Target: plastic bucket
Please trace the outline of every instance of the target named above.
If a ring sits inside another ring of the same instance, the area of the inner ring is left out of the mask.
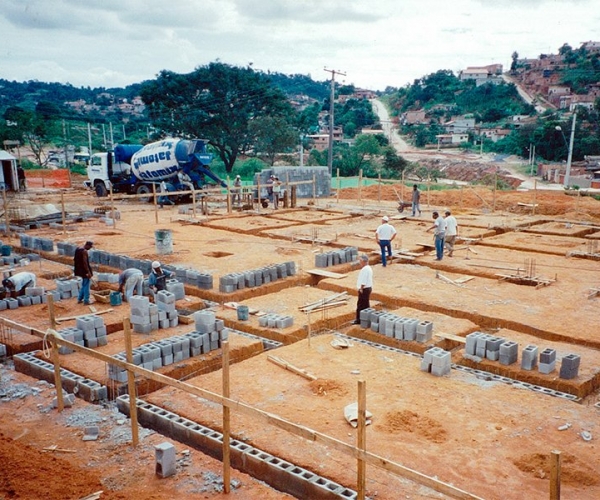
[[[160,229],[155,231],[155,240],[156,250],[157,254],[169,254],[173,253],[173,244],[172,231],[169,229]]]
[[[117,306],[122,304],[122,297],[120,292],[118,291],[111,291],[109,297],[111,306]]]
[[[1,245],[0,248],[0,254],[3,256],[10,256],[12,251],[12,247],[9,245]]]
[[[249,310],[248,306],[240,305],[238,305],[237,310],[237,319],[243,321],[248,320],[249,314]]]

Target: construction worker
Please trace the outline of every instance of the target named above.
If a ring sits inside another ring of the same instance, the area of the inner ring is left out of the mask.
[[[152,270],[149,276],[148,282],[151,292],[154,298],[157,292],[166,289],[166,281],[172,274],[169,270],[162,269],[160,261],[153,261],[151,265],[152,266]]]
[[[143,272],[135,268],[129,268],[119,273],[119,291],[128,303],[130,299],[134,294],[135,291],[137,295],[143,295]]]
[[[20,272],[10,277],[3,279],[2,284],[6,291],[6,294],[14,298],[24,295],[27,287],[36,287],[36,275],[30,272]]]

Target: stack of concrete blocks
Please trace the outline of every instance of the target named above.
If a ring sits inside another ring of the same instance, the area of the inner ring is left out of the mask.
[[[102,317],[97,315],[87,315],[76,318],[76,328],[80,329],[83,333],[84,343],[85,347],[92,348],[107,345],[107,330],[104,324],[104,321]]]
[[[66,340],[79,345],[85,346],[84,333],[81,329],[74,326],[68,327],[62,329],[57,332]],[[64,346],[59,346],[59,353],[64,355],[73,353],[74,352],[71,348]]]
[[[522,350],[521,368],[528,371],[532,370],[536,368],[538,363],[538,347],[533,345],[528,345]]]
[[[228,336],[228,332],[224,327],[224,321],[216,318],[215,312],[205,309],[194,313],[195,330],[186,335],[190,337],[192,351],[191,354],[193,356],[201,354],[205,354],[213,350],[220,348],[222,340],[227,340]]]
[[[223,293],[231,293],[237,290],[247,288],[252,288],[294,275],[296,274],[296,266],[294,262],[286,262],[263,267],[259,269],[236,273],[227,274],[220,277],[219,290]]]
[[[73,244],[65,242],[57,242],[56,244],[56,248],[58,255],[63,255],[73,257],[77,246]]]
[[[414,341],[421,343],[426,343],[432,339],[433,329],[433,323],[429,321],[412,318],[402,317],[392,313],[388,313],[370,308],[361,311],[360,316],[361,328],[369,328],[373,331],[397,340]]]
[[[178,324],[178,313],[176,309],[176,295],[167,290],[162,290],[157,292],[155,298],[155,305],[158,307],[158,311],[160,315],[159,319],[162,320],[161,325],[166,325],[166,321],[169,320],[169,327],[176,327]]]
[[[288,315],[282,315],[271,313],[258,317],[259,326],[269,328],[282,329],[290,327],[293,325],[293,317]]]
[[[539,373],[548,374],[555,370],[556,360],[556,350],[551,348],[547,348],[540,352],[538,369]]]
[[[175,279],[170,278],[166,280],[165,288],[175,296],[175,300],[180,300],[185,298],[185,291],[184,284]]]
[[[498,361],[500,356],[500,346],[506,341],[503,338],[495,336],[491,336],[486,340],[485,351],[485,357],[492,361]]]
[[[450,373],[451,367],[451,353],[444,350],[438,347],[433,347],[424,352],[423,358],[421,362],[421,370],[432,374],[436,376],[442,376]]]
[[[355,262],[358,258],[358,248],[354,247],[345,247],[345,248],[322,253],[315,255],[315,267],[320,268],[328,267],[341,264]]]
[[[15,254],[8,256],[3,256],[2,259],[2,263],[5,265],[9,265],[13,266],[17,264],[18,264],[21,259],[22,258],[18,255],[13,255]]]
[[[130,319],[134,333],[150,334],[151,331],[158,329],[159,323],[158,312],[158,308],[155,304],[151,304],[148,297],[135,295],[129,299],[130,311]]]
[[[211,274],[191,269],[187,269],[185,275],[185,283],[189,285],[194,286],[201,289],[213,289],[213,278]]]
[[[78,296],[79,290],[81,286],[82,279],[79,277],[68,279],[59,279],[55,280],[56,285],[56,289],[59,295],[61,300],[67,299]]]
[[[562,358],[561,362],[561,366],[559,374],[559,378],[568,380],[573,379],[577,377],[580,365],[580,356],[575,354],[568,354]]]
[[[20,234],[20,243],[22,248],[27,248],[40,251],[45,251],[50,252],[54,251],[54,244],[53,239],[30,236],[24,234]]]
[[[95,277],[98,282],[103,282],[115,284],[119,282],[119,274],[117,273],[99,272],[95,274]]]
[[[518,345],[516,342],[507,340],[500,345],[499,358],[500,364],[505,365],[511,365],[517,362],[518,358]]]

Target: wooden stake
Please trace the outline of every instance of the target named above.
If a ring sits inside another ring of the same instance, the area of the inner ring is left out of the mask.
[[[64,197],[64,193],[65,192],[61,191],[61,199],[62,219],[62,223],[63,235],[67,234],[66,233],[66,223],[65,210]]]
[[[535,215],[536,202],[537,190],[537,179],[534,179],[534,188],[532,210],[532,215]]]
[[[337,175],[338,185],[336,197],[337,203],[339,203],[339,195],[341,188],[341,181],[340,174],[340,170],[338,167],[337,171]]]
[[[358,187],[358,193],[357,191],[358,197],[358,202],[362,201],[361,200],[361,190],[362,186],[363,170],[361,169],[359,170]]]
[[[231,214],[232,212],[232,201],[230,179],[229,175],[227,175],[226,180],[227,178],[226,184],[227,182],[227,189],[226,193],[227,199],[227,214]]]
[[[111,212],[111,217],[113,221],[113,228],[116,229],[117,227],[117,222],[115,210],[113,193],[112,184],[111,184],[110,188],[110,192]]]
[[[366,452],[366,382],[361,380],[358,383],[358,410],[357,433],[357,447],[360,452]],[[357,459],[357,500],[365,500],[366,492],[366,462],[360,455]]]
[[[57,322],[56,322],[54,306],[54,298],[52,294],[53,293],[47,292],[46,295],[48,307],[50,326],[52,329],[56,329]]]
[[[381,203],[381,174],[378,174],[378,203]]]
[[[57,397],[57,408],[58,412],[62,412],[64,409],[64,403],[62,387],[62,383],[60,371],[59,348],[58,344],[54,336],[49,336],[51,340],[52,348],[52,359],[54,366],[54,378]]]
[[[6,189],[4,189],[3,191],[2,189],[3,197],[4,212],[5,218],[5,234],[9,237],[11,236],[10,231],[10,224],[8,210],[8,203]]]
[[[127,369],[128,389],[131,425],[132,443],[133,447],[137,447],[139,442],[138,429],[137,406],[136,397],[135,376],[133,372]],[[124,337],[127,363],[133,364],[132,343],[131,338],[130,319],[126,317],[123,320]]]
[[[316,206],[316,176],[313,172],[312,190],[313,206]]]
[[[550,500],[560,500],[561,472],[561,452],[556,450],[552,450],[550,457]]]
[[[231,475],[230,458],[230,408],[224,405],[222,410],[223,414],[223,483],[224,491],[226,494],[230,493],[230,479]],[[226,399],[230,397],[229,346],[228,341],[223,341],[221,346],[223,358],[222,359],[222,373],[223,395]]]
[[[155,215],[155,222],[157,225],[159,221],[158,214],[158,206],[156,192],[156,187],[154,183],[152,185],[153,198],[153,202]]]

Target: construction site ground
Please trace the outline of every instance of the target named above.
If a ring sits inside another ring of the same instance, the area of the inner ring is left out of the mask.
[[[600,498],[600,393],[600,330],[597,326],[600,280],[597,241],[600,236],[600,202],[589,196],[575,196],[559,191],[497,191],[469,187],[422,193],[421,217],[397,209],[401,185],[385,185],[343,190],[328,199],[300,200],[295,209],[256,209],[229,213],[223,199],[209,199],[207,214],[179,213],[178,207],[159,208],[129,200],[112,202],[121,215],[112,226],[94,216],[27,230],[28,235],[79,244],[91,239],[99,250],[190,267],[213,274],[215,287],[208,291],[186,286],[186,298],[178,301],[178,309],[198,310],[209,305],[229,328],[252,335],[230,334],[231,398],[351,445],[357,445],[357,431],[344,419],[344,407],[358,400],[358,381],[366,382],[367,408],[374,416],[366,431],[368,451],[484,499],[548,499],[551,451],[561,451],[563,498],[592,499]],[[108,386],[111,397],[101,406],[78,399],[61,413],[51,406],[55,387],[15,371],[9,359],[1,366],[0,395],[0,499],[78,499],[102,490],[101,499],[145,498],[155,500],[222,497],[222,463],[193,448],[148,429],[141,429],[139,447],[131,447],[130,420],[110,402],[124,387],[109,380],[106,364],[79,353],[59,356],[62,367]],[[356,489],[357,459],[317,442],[304,439],[231,410],[232,437],[352,489]],[[358,265],[348,263],[319,270],[335,273],[330,277],[314,272],[316,254],[352,246],[369,255],[375,276],[371,306],[402,316],[433,322],[433,339],[426,343],[395,340],[354,324]],[[463,338],[477,330],[518,342],[520,351],[528,344],[557,350],[557,369],[549,374],[521,369],[520,360],[511,366],[465,357]],[[138,394],[144,400],[221,432],[222,407],[177,389],[138,379]],[[112,208],[110,201],[79,190],[39,190],[8,199],[9,209],[51,203],[69,215]],[[427,499],[448,497],[409,479],[369,465],[365,490],[371,499]],[[221,354],[219,350],[161,368],[159,372],[221,395],[222,388]],[[228,293],[219,292],[219,276],[289,261],[297,263],[296,275],[264,285]],[[453,256],[434,260],[431,211],[451,209],[459,224],[459,239]],[[96,301],[91,308],[101,313],[108,330],[108,344],[95,350],[111,355],[125,351],[123,319],[129,316],[128,304],[114,306]],[[50,252],[41,252],[42,259],[22,268],[37,273],[38,285],[53,290],[55,277],[70,275],[73,259]],[[231,497],[248,499],[292,498],[241,472],[233,470]],[[451,351],[454,366],[449,375],[438,377],[421,370],[421,354],[433,345]],[[43,331],[49,327],[48,306],[43,304],[1,312],[4,318]],[[391,265],[382,268],[374,232],[385,214],[398,231]],[[177,450],[177,475],[162,480],[155,475],[154,446],[171,441]],[[54,302],[60,327],[75,325],[74,316],[90,313],[91,309],[70,299]],[[14,353],[43,349],[39,336],[13,333],[4,335]],[[194,325],[181,323],[176,327],[133,336],[133,346],[191,331]],[[570,353],[582,357],[578,377],[569,381],[559,377],[560,359]],[[291,315],[294,325],[281,329],[259,326],[260,313]],[[173,253],[157,255],[155,230],[172,230]],[[342,305],[306,313],[300,308],[340,293]],[[313,382],[269,361],[272,354],[317,377]],[[100,425],[98,441],[82,441],[84,426]],[[232,305],[245,304],[255,313],[241,321]],[[20,253],[16,234],[0,238]],[[335,349],[332,340],[347,339],[351,347]],[[261,338],[282,344],[267,352]],[[99,284],[114,291],[117,285]]]

